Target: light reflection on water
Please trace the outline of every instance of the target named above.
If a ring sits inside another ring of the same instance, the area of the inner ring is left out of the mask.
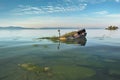
[[[119,36],[120,31],[109,31],[101,29],[97,30],[98,29],[92,30],[94,29],[88,29],[87,32],[87,41],[85,46],[80,46],[82,45],[76,44],[56,43],[46,40],[33,40],[40,37],[53,36],[57,36],[58,34],[57,30],[26,30],[6,31],[4,30],[0,31],[0,66],[0,80],[119,80],[120,78],[120,44],[120,34]],[[74,31],[70,29],[68,30],[61,30],[62,35],[63,34],[70,31]],[[48,71],[44,71],[44,68],[48,67]]]

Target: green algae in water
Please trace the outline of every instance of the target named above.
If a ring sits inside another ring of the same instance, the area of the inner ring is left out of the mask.
[[[18,66],[20,67],[27,72],[31,71],[32,73],[36,73],[38,74],[34,74],[33,77],[35,76],[36,76],[35,79],[39,79],[50,80],[62,80],[60,79],[65,80],[67,79],[70,80],[82,79],[94,76],[95,75],[95,71],[89,68],[82,67],[72,66],[67,66],[61,65],[63,66],[56,66],[46,67],[42,67],[35,65],[34,65],[30,63],[25,63],[27,64],[19,64]],[[32,77],[33,76],[30,76],[28,77]],[[28,75],[30,74],[29,72]]]
[[[115,75],[120,75],[120,70],[116,70],[112,69],[111,71],[110,69],[110,75],[117,74]]]
[[[42,71],[46,72],[50,70],[49,67],[42,67],[35,65],[31,63],[25,63],[23,64],[18,64],[18,66],[27,71],[38,72],[44,72]]]
[[[40,46],[38,44],[33,44],[32,46],[36,47]]]
[[[110,59],[106,59],[103,61],[108,62],[118,62],[116,60]]]
[[[120,80],[120,70],[115,69],[111,69],[109,72],[109,75],[114,78],[116,78],[113,80],[117,80],[115,79]]]
[[[43,45],[43,48],[48,48],[48,45]]]
[[[37,79],[38,80],[38,79],[46,79],[52,76],[52,74],[50,69],[50,67],[43,67],[43,66],[38,66],[31,63],[18,64],[18,65],[21,68],[21,71],[23,71],[23,73],[19,75],[25,74],[24,76],[24,79],[26,79],[26,77],[29,78],[27,80],[34,80]],[[26,73],[26,74],[25,74]]]
[[[65,78],[69,80],[73,80],[87,78],[95,75],[95,71],[91,69],[83,67],[71,66],[53,66],[52,68],[54,73],[54,77],[55,76],[59,78]]]
[[[34,44],[31,46],[35,47],[39,47],[39,44]],[[42,45],[43,48],[48,48],[48,45]]]

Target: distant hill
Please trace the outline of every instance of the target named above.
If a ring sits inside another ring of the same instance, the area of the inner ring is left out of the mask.
[[[14,26],[9,26],[7,27],[0,27],[0,29],[24,29],[26,28]]]
[[[77,29],[79,28],[69,27],[47,27],[35,28],[28,28],[16,26],[9,26],[7,27],[0,27],[0,29],[5,29],[14,30],[27,29]]]
[[[36,29],[34,28],[27,28],[16,26],[10,26],[6,27],[0,27],[0,29],[5,29],[14,30],[27,29]]]

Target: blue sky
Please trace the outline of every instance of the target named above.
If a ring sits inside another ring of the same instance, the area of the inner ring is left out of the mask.
[[[0,26],[15,26],[34,27],[105,27],[111,25],[115,25],[120,26],[120,0],[0,0]]]

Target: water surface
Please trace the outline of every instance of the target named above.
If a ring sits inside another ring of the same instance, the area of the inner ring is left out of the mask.
[[[48,30],[0,30],[0,66],[0,80],[120,80],[120,35],[120,30],[115,31],[111,31],[100,29],[87,29],[87,35],[86,40],[87,38],[86,44],[81,46],[81,44],[70,44],[55,42],[57,43],[47,40],[38,40],[37,38],[49,36],[58,36],[58,33],[56,29],[50,30],[52,29]],[[74,31],[74,29],[65,29],[61,30],[61,35],[70,31]],[[48,71],[44,71],[45,68],[49,68]]]

